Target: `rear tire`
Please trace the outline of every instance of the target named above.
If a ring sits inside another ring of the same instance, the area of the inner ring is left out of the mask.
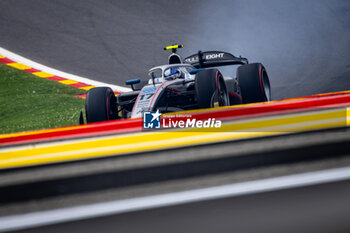
[[[197,73],[195,79],[195,87],[197,98],[199,108],[209,108],[219,106],[229,106],[230,102],[225,82],[221,73],[216,69],[206,69],[208,70],[203,70]]]
[[[85,108],[86,113],[87,123],[97,122],[110,120],[117,119],[118,115],[117,114],[117,109],[116,98],[114,93],[111,88],[107,87],[97,87],[89,90],[86,97]]]
[[[237,80],[230,77],[225,77],[227,78],[224,78],[226,86],[230,101],[230,105],[235,105],[242,104],[242,98],[240,94],[238,82]]]
[[[253,103],[258,102],[271,101],[271,91],[269,79],[265,67],[260,63],[251,63],[253,64],[248,64],[238,67],[237,72],[237,77],[239,84],[240,89],[243,103]]]

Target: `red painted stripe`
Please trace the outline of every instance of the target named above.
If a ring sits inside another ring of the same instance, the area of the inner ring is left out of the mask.
[[[179,90],[175,89],[171,87],[166,87],[166,89],[168,89],[174,92],[179,93],[183,93]]]
[[[242,97],[241,96],[234,93],[229,92],[228,94],[237,98],[242,99]]]
[[[66,80],[68,79],[57,76],[54,76],[46,78],[47,79],[55,81],[61,81]]]
[[[61,130],[54,132],[47,132],[43,131],[41,134],[39,131],[33,131],[33,135],[25,135],[14,137],[4,138],[0,138],[0,144],[1,146],[13,144],[26,143],[40,142],[56,140],[69,139],[81,137],[85,137],[102,135],[117,134],[132,132],[141,131],[142,127],[142,120],[140,119],[117,120],[106,122],[100,122],[86,125],[78,126],[73,129],[69,129],[69,127],[61,128]]]
[[[5,57],[6,58],[0,58],[0,62],[7,64],[10,63],[16,63],[16,62],[10,59]]]
[[[84,83],[82,83],[78,82],[80,83],[71,84],[69,85],[77,88],[89,86],[92,86]]]
[[[301,100],[294,101],[278,102],[266,104],[262,104],[250,106],[244,106],[236,108],[218,110],[214,111],[210,111],[200,112],[192,115],[198,119],[206,119],[215,116],[216,119],[227,120],[232,120],[244,118],[270,115],[283,114],[295,112],[315,110],[318,109],[335,107],[348,106],[350,105],[350,94],[346,95],[321,98]]]
[[[86,95],[88,94],[83,94],[79,95],[77,95],[74,97],[86,98]]]
[[[299,97],[302,99],[316,98],[320,98],[332,96],[344,95],[345,94],[350,94],[350,92],[346,91],[343,91],[339,92],[334,92],[330,93],[318,94],[313,95],[304,97]]]
[[[86,95],[88,94],[83,94],[79,95],[77,95],[74,97],[86,98]],[[122,92],[114,92],[115,95],[117,95],[121,93]]]
[[[206,119],[214,117],[218,120],[223,120],[223,121],[262,116],[284,114],[288,113],[308,111],[312,110],[345,106],[350,106],[350,93],[330,96],[305,99],[300,100],[276,102],[247,106],[242,105],[242,107],[211,110],[200,112],[191,112],[190,114],[197,119]],[[72,129],[70,128],[62,128],[55,132],[45,132],[33,131],[33,134],[4,138],[0,138],[0,146],[14,144],[44,141],[67,139],[101,135],[106,135],[129,132],[137,132],[142,130],[142,119],[138,118],[139,119],[117,120],[97,123],[80,126]],[[179,117],[177,120],[181,120]]]
[[[30,69],[23,70],[30,73],[41,72],[41,70],[37,70],[37,69],[32,68]]]
[[[259,76],[261,91],[264,96],[266,102],[267,99],[267,95],[266,97],[263,86],[262,75],[262,67],[260,64],[259,71]]]
[[[218,95],[219,98],[219,92],[220,94],[218,83],[218,72],[220,71],[216,71],[216,78],[215,79],[216,83],[216,87]]]
[[[106,114],[107,116],[107,120],[109,120],[109,97],[107,97],[106,106],[106,110],[107,110]]]

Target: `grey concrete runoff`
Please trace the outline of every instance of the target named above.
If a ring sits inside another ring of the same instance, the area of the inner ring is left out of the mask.
[[[80,230],[87,228],[93,222],[94,227],[100,226],[109,230],[114,230],[115,223],[105,219],[113,218],[118,219],[120,214],[130,213],[133,214],[146,211],[151,212],[157,209],[156,212],[161,212],[165,209],[174,209],[174,206],[179,206],[183,208],[187,206],[194,206],[192,211],[200,206],[206,206],[208,202],[229,202],[230,199],[246,195],[255,195],[268,192],[267,196],[273,191],[287,190],[293,193],[295,188],[299,189],[319,189],[325,186],[335,186],[339,183],[349,183],[350,173],[350,167],[345,167],[285,176],[226,185],[158,195],[108,202],[50,210],[19,215],[0,217],[0,232],[12,230],[27,230],[34,227],[34,232],[57,231],[70,231],[79,226]],[[325,230],[323,226],[331,225],[323,222],[316,225],[311,220],[306,221],[304,220],[299,222],[297,227],[304,232],[306,231],[305,226],[312,227],[322,232]],[[321,207],[316,207],[320,211],[327,213],[318,220],[326,220],[325,216],[330,217],[333,221],[334,217],[328,212],[334,210],[334,205],[326,207],[328,203],[324,203]],[[242,223],[234,225],[229,221],[224,221],[218,228],[227,230],[243,227]],[[350,229],[350,224],[340,217],[337,225],[332,226],[342,230]],[[337,209],[337,212],[341,211],[345,214],[350,212],[346,199],[339,200],[335,203],[344,202],[344,206]],[[343,198],[345,193],[349,193],[349,187],[347,184],[347,188],[342,187],[338,189],[337,196]],[[199,228],[196,223],[187,223],[179,226],[184,229]],[[153,229],[152,232],[159,232],[164,223],[161,223],[156,226],[148,226],[145,230]],[[176,215],[171,218],[166,218],[167,223],[178,219],[176,211],[172,210],[171,214]],[[161,217],[156,215],[154,219],[149,219],[154,223],[159,221]],[[126,232],[133,232],[139,227],[131,226]],[[322,197],[324,193],[314,195],[313,200]],[[293,211],[288,211],[288,215],[295,218]],[[196,214],[206,217],[208,210],[200,214]],[[107,222],[104,226],[100,225],[101,220]],[[221,211],[233,212],[223,208],[222,207]],[[268,228],[265,227],[261,229],[264,233]],[[218,221],[217,216],[211,221]],[[277,218],[276,221],[280,221],[284,218]],[[201,231],[209,232],[207,228]],[[172,228],[167,231],[174,232]],[[90,220],[89,224],[83,223]],[[305,213],[299,213],[305,217]],[[90,228],[86,231],[92,232]],[[289,228],[285,231],[291,232]],[[256,221],[257,217],[251,220]],[[136,221],[134,217],[131,221]],[[203,223],[201,227],[207,223]]]

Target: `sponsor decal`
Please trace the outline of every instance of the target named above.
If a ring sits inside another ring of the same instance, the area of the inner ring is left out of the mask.
[[[154,94],[156,92],[157,88],[155,87],[151,87],[149,88],[143,88],[143,89],[141,93],[142,94]]]
[[[144,112],[143,117],[143,128],[146,129],[172,128],[221,128],[222,123],[221,120],[216,120],[215,118],[201,119],[199,120],[193,117],[189,114],[183,114],[163,115],[162,117],[158,110],[155,112]]]
[[[225,54],[225,53],[221,52],[223,53],[212,53],[203,55],[203,59],[205,60],[222,59],[224,58]],[[190,63],[194,63],[199,61],[197,54],[196,56],[190,57],[186,59],[185,58],[185,62]]]
[[[198,62],[198,56],[195,56],[185,59],[185,62],[191,63],[196,62]]]
[[[216,53],[214,54],[209,54],[205,56],[205,59],[209,60],[212,59],[223,58],[224,57],[224,53]]]

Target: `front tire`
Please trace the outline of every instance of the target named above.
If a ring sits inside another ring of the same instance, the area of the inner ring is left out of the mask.
[[[230,102],[227,90],[224,79],[221,73],[216,69],[206,69],[208,70],[203,70],[197,73],[195,79],[195,88],[197,97],[198,107],[201,108],[210,108],[220,106],[229,106]]]
[[[239,84],[240,89],[243,103],[251,103],[260,102],[271,101],[271,91],[269,79],[265,67],[260,63],[251,63],[253,64],[248,64],[238,67],[237,72],[237,77]]]
[[[89,90],[86,97],[85,108],[86,113],[87,123],[90,123],[110,120],[117,119],[118,115],[117,114],[117,109],[116,98],[114,93],[112,89],[108,87],[97,87]]]

